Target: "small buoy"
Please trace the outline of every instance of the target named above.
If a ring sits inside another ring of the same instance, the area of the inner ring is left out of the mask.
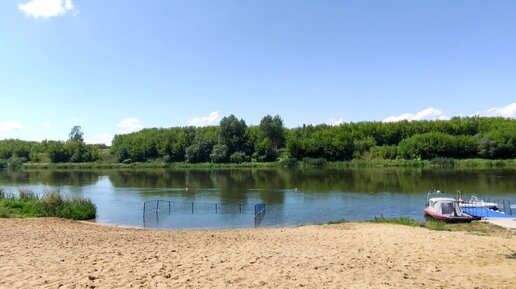
[[[295,190],[296,193],[298,190],[297,186],[294,190]]]
[[[190,189],[187,187],[184,189],[187,191]]]

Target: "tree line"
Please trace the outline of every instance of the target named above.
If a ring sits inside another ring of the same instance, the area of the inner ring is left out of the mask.
[[[110,161],[123,163],[153,161],[199,163],[230,163],[290,161],[308,159],[321,159],[329,161],[348,161],[354,159],[416,159],[455,158],[516,159],[516,120],[503,118],[465,117],[456,117],[449,120],[428,121],[372,122],[347,123],[336,126],[324,125],[305,125],[294,128],[285,128],[281,117],[268,115],[262,118],[259,125],[248,126],[244,120],[232,115],[222,118],[218,126],[194,127],[152,128],[133,133],[116,135],[109,149],[101,145],[84,144],[82,132],[79,126],[73,127],[67,141],[53,141],[31,142],[19,140],[0,140],[0,164],[29,161],[34,162],[77,162]]]

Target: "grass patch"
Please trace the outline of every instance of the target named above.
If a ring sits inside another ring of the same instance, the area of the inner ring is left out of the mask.
[[[6,196],[5,193],[0,196],[0,218],[19,217],[57,217],[76,220],[83,220],[94,219],[96,214],[96,206],[91,200],[81,197],[63,197],[59,191],[54,191],[48,192],[40,199],[38,195],[31,191],[27,190],[20,190],[18,197]]]
[[[347,221],[343,219],[342,220],[338,220],[326,222],[328,223],[325,224],[332,225],[346,223]]]
[[[394,224],[411,226],[415,227],[421,225],[421,223],[417,221],[407,217],[390,218],[382,217],[384,216],[377,217],[375,216],[373,220],[371,222],[375,223]]]
[[[435,220],[431,220],[424,222],[420,222],[407,217],[389,218],[381,216],[380,217],[376,217],[369,222],[375,223],[394,224],[425,228],[430,230],[443,231],[458,231],[467,232],[471,234],[483,236],[495,236],[507,238],[508,237],[510,238],[514,233],[502,227],[485,222],[478,221],[474,221],[470,223],[446,223],[442,221]]]
[[[513,253],[506,256],[507,259],[511,259],[516,260],[516,253]]]
[[[7,208],[0,206],[0,218],[10,218],[11,216],[10,212]]]
[[[181,162],[169,163],[161,161],[149,161],[145,162],[121,163],[89,162],[91,163],[24,163],[22,169],[28,170],[49,169],[63,169],[70,170],[93,169],[153,169],[157,168],[180,169],[202,169],[207,168],[211,169],[226,168],[276,168],[281,166],[279,162],[256,162],[232,163],[194,163],[196,164]]]
[[[284,159],[274,162],[254,162],[232,163],[196,163],[176,162],[170,163],[160,160],[151,160],[144,162],[119,163],[104,156],[101,161],[81,163],[59,163],[37,162],[26,162],[21,165],[21,169],[68,169],[72,170],[77,169],[135,169],[166,168],[187,169],[208,168],[212,169],[219,168],[277,168],[281,167],[296,168],[377,168],[395,167],[418,168],[485,168],[516,167],[516,159],[497,160],[481,159],[464,159],[438,158],[431,160],[424,160],[416,159],[412,160],[398,159],[356,159],[348,161],[339,161],[331,162],[321,158],[305,158],[301,161],[294,158]]]

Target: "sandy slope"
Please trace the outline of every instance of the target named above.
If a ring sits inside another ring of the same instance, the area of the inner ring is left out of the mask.
[[[506,257],[516,252],[516,238],[486,237],[457,232],[440,232],[402,226],[374,224],[347,224],[278,229],[259,229],[204,231],[156,231],[100,226],[57,219],[0,219],[0,288],[307,288],[516,288],[516,260]]]

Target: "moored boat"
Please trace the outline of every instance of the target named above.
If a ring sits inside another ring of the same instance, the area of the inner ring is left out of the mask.
[[[459,197],[458,199],[458,203],[461,208],[484,208],[492,210],[498,210],[498,204],[493,202],[487,202],[478,198],[477,196],[473,195],[472,195],[470,199],[471,200],[463,200],[463,199]]]
[[[435,193],[429,193],[427,197],[427,206],[424,210],[425,214],[430,217],[439,220],[446,222],[454,223],[461,222],[470,222],[477,219],[477,218],[468,214],[463,212],[460,207],[457,200],[453,198],[446,196],[441,196],[444,194],[438,191]],[[440,195],[435,197],[434,195]]]

